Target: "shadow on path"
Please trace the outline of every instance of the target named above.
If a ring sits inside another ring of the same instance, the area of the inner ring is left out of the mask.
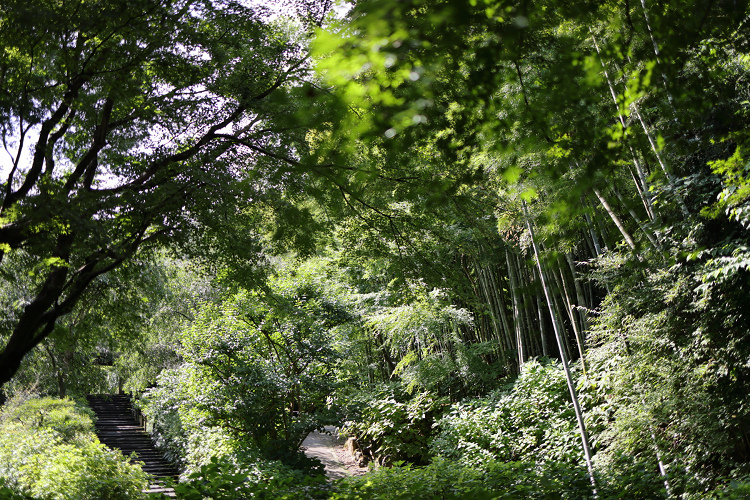
[[[325,467],[325,471],[326,475],[330,480],[334,480],[353,475],[360,475],[364,474],[369,470],[366,468],[360,468],[346,452],[343,447],[343,442],[337,438],[337,429],[333,426],[325,426],[325,433],[321,433],[317,431],[311,432],[302,443],[302,449],[308,457],[313,457],[319,459]]]

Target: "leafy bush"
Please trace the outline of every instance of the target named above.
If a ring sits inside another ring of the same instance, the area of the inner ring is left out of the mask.
[[[299,471],[294,471],[277,462],[258,462],[252,465],[239,466],[231,461],[214,457],[206,464],[202,465],[199,469],[187,476],[183,482],[173,485],[178,498],[185,500],[201,500],[205,498],[216,500],[234,500],[240,498],[277,499],[290,500],[316,498],[327,498],[330,487],[322,476],[311,477]]]
[[[68,399],[41,398],[31,397],[22,397],[8,401],[3,407],[0,416],[0,425],[5,425],[13,422],[21,424],[24,428],[47,429],[56,432],[63,441],[73,441],[80,437],[87,439],[93,431],[93,424],[94,412],[86,406],[74,402]]]
[[[93,431],[91,411],[78,405],[74,401],[45,398],[37,399],[33,398],[25,401],[10,401],[0,415],[0,477],[5,478],[5,485],[0,490],[0,494],[29,495],[52,500],[106,499],[139,499],[144,497],[142,491],[146,484],[147,476],[137,465],[130,464],[119,452],[111,450],[99,443]]]
[[[532,360],[525,364],[521,374],[515,383],[487,398],[470,400],[453,406],[450,412],[434,424],[437,431],[429,446],[433,454],[454,460],[464,465],[480,465],[498,460],[511,462],[521,460],[562,463],[571,465],[581,463],[583,459],[581,443],[564,373],[559,363],[546,360]]]
[[[170,369],[162,371],[158,378],[158,386],[149,390],[135,402],[147,419],[147,424],[155,444],[167,459],[183,467],[183,468],[193,462],[187,458],[190,448],[187,429],[191,419],[186,417],[183,410],[191,407],[186,401],[184,385],[189,381],[185,380],[186,375],[183,370]]]
[[[342,433],[356,436],[364,453],[383,465],[387,465],[397,461],[407,461],[418,464],[426,464],[429,458],[428,443],[431,433],[434,416],[447,400],[443,398],[438,398],[428,393],[419,393],[409,399],[397,386],[386,386],[374,393],[369,393],[359,396],[359,410],[352,420],[347,421],[342,428]]]
[[[159,386],[148,391],[139,402],[148,419],[157,445],[168,458],[181,465],[186,475],[217,459],[230,462],[239,467],[241,464],[274,463],[278,460],[294,468],[307,471],[313,475],[320,473],[321,463],[307,457],[295,448],[281,446],[273,450],[261,449],[243,433],[233,432],[231,427],[236,423],[230,420],[223,422],[215,420],[210,412],[206,411],[205,405],[212,401],[209,388],[196,382],[195,374],[188,366],[173,370],[165,370],[159,377]],[[304,415],[296,417],[302,420]]]
[[[440,459],[425,467],[406,465],[380,469],[366,476],[345,478],[337,483],[337,489],[330,498],[338,500],[370,499],[374,500],[421,499],[545,499],[583,499],[591,497],[591,486],[584,468],[549,465],[544,468],[531,463],[487,461],[482,469],[459,465],[451,461]]]
[[[732,480],[718,488],[709,495],[706,496],[711,499],[722,500],[741,500],[750,498],[750,478],[746,477],[739,480]]]
[[[38,462],[39,471],[35,481],[30,488],[31,494],[54,499],[83,499],[114,500],[142,498],[141,490],[145,487],[147,477],[140,468],[127,462],[118,451],[110,450],[98,443],[92,441],[83,446],[60,444],[51,449],[48,456]]]
[[[749,471],[750,444],[746,437],[750,429],[750,409],[747,404],[747,395],[750,390],[750,350],[748,292],[748,272],[742,271],[719,277],[713,275],[712,251],[701,251],[692,256],[691,260],[680,262],[681,257],[645,272],[633,266],[600,264],[600,270],[611,283],[618,282],[602,306],[591,333],[592,347],[588,354],[593,382],[606,403],[610,416],[605,429],[598,437],[598,468],[618,473],[622,457],[632,457],[636,467],[653,471],[660,460],[664,464],[673,493],[684,498],[701,498],[721,484],[722,477],[746,476]],[[711,238],[728,237],[731,232],[714,234],[708,225],[694,227],[690,236],[682,244],[693,250],[696,244],[711,244]]]
[[[175,487],[178,498],[186,500],[201,500],[208,497],[218,500],[245,498],[296,500],[330,499],[335,500],[375,500],[450,499],[563,500],[640,500],[667,498],[666,492],[654,487],[654,477],[649,472],[633,468],[621,477],[598,477],[596,497],[586,468],[581,465],[568,465],[551,462],[546,463],[486,461],[482,467],[473,467],[438,458],[432,464],[422,467],[399,463],[389,468],[381,468],[365,476],[353,476],[326,484],[322,477],[310,478],[284,469],[268,470],[262,475],[250,473],[225,462],[214,460],[189,477],[187,481]],[[747,481],[738,480],[729,482],[714,492],[706,492],[702,498],[720,500],[738,500],[746,498],[750,485]]]
[[[327,296],[325,288],[312,277],[298,269],[279,269],[276,275],[269,277],[269,288],[255,291],[237,290],[219,301],[203,303],[195,312],[195,320],[180,332],[181,354],[184,362],[180,367],[162,372],[158,379],[158,387],[149,390],[140,403],[153,424],[159,442],[171,456],[193,470],[215,457],[250,453],[253,460],[260,455],[266,460],[280,460],[294,467],[315,469],[318,464],[309,462],[297,451],[303,439],[312,430],[321,427],[330,420],[325,401],[332,388],[334,364],[337,358],[330,331],[350,319],[345,309],[333,298]]]
[[[33,497],[28,496],[18,492],[13,489],[6,486],[4,478],[0,477],[0,500],[34,500]]]

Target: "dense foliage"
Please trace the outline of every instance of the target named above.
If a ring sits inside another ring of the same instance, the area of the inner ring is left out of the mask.
[[[146,487],[147,475],[136,465],[131,463],[117,450],[111,450],[100,444],[94,433],[91,410],[68,399],[33,398],[28,399],[17,398],[5,403],[0,414],[0,476],[5,481],[0,487],[0,498],[25,495],[52,500],[110,499],[114,500],[146,498],[141,491]]]
[[[260,455],[271,460],[279,459],[299,465],[306,460],[296,450],[309,431],[326,424],[326,398],[335,388],[332,375],[337,356],[332,331],[352,319],[350,315],[308,270],[287,268],[270,277],[263,291],[239,290],[217,300],[200,304],[193,315],[194,319],[178,336],[181,365],[158,375],[159,386],[146,391],[141,403],[164,447],[170,450],[175,459],[185,460],[190,469],[204,464],[208,458],[220,456],[231,450]]]
[[[241,3],[144,0],[125,9],[107,1],[80,0],[81,6],[97,6],[93,19],[78,18],[72,5],[40,3],[36,19],[23,1],[0,6],[0,131],[12,159],[1,191],[0,383],[6,393],[81,394],[102,387],[134,391],[160,446],[185,471],[176,491],[182,498],[683,498],[745,498],[750,484],[750,133],[750,9],[747,1],[697,2],[434,0],[289,1],[277,14]],[[321,467],[298,451],[306,432],[330,423],[340,426],[374,464],[370,475],[326,484],[315,478]],[[0,470],[0,496],[10,489],[36,495],[43,474],[14,463]],[[9,425],[30,447],[60,448],[72,438],[30,422]],[[87,462],[73,453],[57,464]]]
[[[545,366],[533,359],[524,366],[524,370],[516,382],[508,388],[499,390],[483,398],[468,400],[452,406],[450,411],[435,424],[436,434],[430,444],[430,450],[434,454],[468,466],[477,465],[499,460],[510,462],[517,461],[574,465],[580,461],[580,451],[572,406],[568,402],[565,376],[559,366],[552,364]]]

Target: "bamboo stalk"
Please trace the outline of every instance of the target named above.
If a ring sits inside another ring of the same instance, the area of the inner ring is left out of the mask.
[[[565,257],[571,272],[573,278],[574,288],[576,293],[578,305],[584,307],[588,307],[588,303],[586,300],[585,295],[578,276],[572,256],[571,252],[566,252]],[[578,308],[578,311],[581,323],[582,329],[585,332],[589,330],[588,319],[585,313]]]
[[[594,208],[593,213],[595,222],[604,242],[604,251],[615,246],[609,234],[605,225],[601,220],[599,212],[596,208],[593,203],[591,203]]]
[[[660,166],[667,179],[668,183],[673,189],[684,217],[688,217],[690,213],[682,197],[676,190],[674,177],[672,176],[660,151],[654,140],[651,132],[644,119],[636,102],[633,102],[631,106],[639,121],[651,147],[653,154],[655,155]]]
[[[506,339],[510,338],[510,333],[511,331],[510,324],[507,317],[504,297],[499,286],[497,285],[496,274],[488,271],[489,275],[489,282],[493,296],[497,299],[495,301],[500,317],[504,332],[504,335]]]
[[[636,169],[639,177],[635,177],[637,176],[629,166],[628,169],[632,177],[642,203],[650,220],[652,221],[656,218],[650,195],[645,189],[647,189],[647,183],[643,169],[638,164]],[[645,177],[639,179],[640,175]]]
[[[573,359],[573,350],[567,330],[564,323],[563,309],[560,304],[560,294],[558,289],[558,293],[550,293],[551,295],[556,313],[555,319],[558,321],[558,327],[562,335],[562,338],[565,346],[568,359]],[[554,292],[554,288],[551,288],[551,291]],[[554,279],[553,281],[552,287],[554,287]]]
[[[521,293],[521,299],[522,311],[524,318],[524,328],[522,328],[522,339],[524,342],[526,358],[530,357],[530,352],[538,352],[538,347],[534,350],[532,330],[533,332],[533,321],[530,312],[531,307],[529,303],[528,293]],[[525,291],[529,289],[530,278],[528,276],[528,267],[520,255],[516,254],[515,256],[519,277],[522,282],[522,287]]]
[[[493,285],[493,280],[494,276],[488,269],[482,274],[483,286],[483,293],[486,297],[487,302],[491,309],[493,317],[493,322],[497,322],[497,313],[499,313],[501,323],[496,325],[496,329],[497,333],[495,337],[498,341],[503,343],[505,347],[504,352],[513,349],[512,337],[510,333],[511,329],[509,326],[502,301],[502,297],[499,296],[497,289]]]
[[[602,253],[601,245],[600,245],[590,214],[584,211],[584,217],[586,221],[589,234],[595,253],[594,257],[599,257]],[[581,200],[583,205],[585,205],[585,200],[582,198]]]
[[[588,436],[581,408],[579,403],[575,386],[562,343],[562,336],[557,324],[555,313],[546,281],[534,232],[528,213],[525,200],[522,204],[527,227],[528,227],[542,285],[548,305],[550,313],[553,318],[553,326],[558,345],[560,351],[561,359],[578,424],[580,434],[586,463],[593,489],[593,493],[595,498],[597,497],[597,486],[592,462]]]
[[[646,177],[641,165],[638,161],[637,156],[631,144],[628,145],[630,151],[632,160],[638,174],[639,183],[634,179],[635,185],[640,197],[645,205],[650,208],[652,207],[649,192],[649,188]],[[627,129],[626,121],[620,110],[614,85],[612,80],[601,56],[601,52],[593,32],[591,32],[593,42],[601,63],[605,77],[607,81],[611,96],[613,99],[614,104],[617,109],[617,114],[623,130]]]
[[[486,282],[487,280],[484,271],[480,266],[476,265],[477,273],[485,301],[488,305],[489,309],[490,317],[496,333],[496,337],[499,337],[501,333],[501,326],[498,321],[495,311],[495,309],[489,288]]]
[[[558,282],[562,292],[561,296],[567,310],[571,323],[576,341],[584,375],[586,374],[586,369],[584,357],[584,352],[583,339],[568,291],[565,281],[562,268],[559,268],[559,279],[553,268],[551,272]]]
[[[611,190],[613,191],[620,202],[629,212],[631,216],[636,222],[639,228],[644,234],[652,245],[656,250],[661,251],[661,246],[653,235],[648,230],[643,224],[640,219],[637,215],[632,208],[630,208],[618,191],[612,186],[610,186]]]
[[[637,249],[633,239],[632,238],[625,228],[622,222],[606,200],[598,189],[594,187],[593,191],[608,214],[616,226],[627,243],[635,253]]]
[[[542,301],[540,293],[535,294],[537,305],[538,314],[539,320],[540,330],[540,334],[542,346],[542,351],[544,356],[547,357],[549,356],[549,352],[546,340],[546,325],[544,321],[543,312],[543,308],[541,302]],[[535,279],[539,280],[538,271],[535,270],[534,275],[535,275]]]
[[[523,363],[523,347],[521,337],[521,323],[523,320],[520,309],[520,305],[518,285],[515,269],[511,261],[508,250],[506,249],[505,255],[511,282],[511,294],[513,299],[514,311],[514,326],[516,338],[516,347],[518,355],[518,369],[520,374]]]
[[[674,187],[674,180],[654,140],[651,132],[641,114],[637,103],[633,102],[630,107],[635,113],[648,140],[652,150],[670,186]],[[610,77],[600,51],[597,41],[592,32],[592,39],[603,69],[614,103],[618,110],[618,117],[624,130],[627,128],[625,118],[619,110],[619,105],[613,83]],[[638,189],[639,193],[648,192],[647,184],[645,184],[645,176],[635,154],[634,150],[630,147],[632,159],[636,168],[639,172],[639,176],[644,182],[644,190]],[[688,216],[689,212],[681,196],[676,193],[683,215]],[[648,202],[645,198],[643,202]]]
[[[529,293],[531,283],[533,278],[533,273],[530,273],[527,265],[521,266],[521,258],[518,256],[519,263],[522,273],[527,284],[525,288],[527,292],[522,295],[523,305],[523,310],[525,318],[525,323],[527,327],[525,331],[525,343],[528,347],[527,352],[527,357],[530,357],[539,353],[541,349],[538,340],[534,334],[533,336],[534,326],[534,320],[531,312],[534,306]]]
[[[641,0],[641,3],[646,24],[652,43],[657,63],[661,68],[661,60],[659,46],[652,29],[645,0]],[[674,106],[674,100],[669,89],[669,83],[666,75],[663,70],[659,70],[664,83],[664,86],[667,97],[670,104],[670,108],[673,114],[673,118],[676,123],[679,123],[679,119]]]

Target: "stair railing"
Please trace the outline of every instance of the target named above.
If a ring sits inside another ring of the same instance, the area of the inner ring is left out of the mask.
[[[148,432],[147,426],[148,420],[146,416],[142,413],[141,409],[135,406],[132,401],[132,396],[129,397],[131,404],[131,408],[132,414],[134,418],[138,424],[144,431]]]

